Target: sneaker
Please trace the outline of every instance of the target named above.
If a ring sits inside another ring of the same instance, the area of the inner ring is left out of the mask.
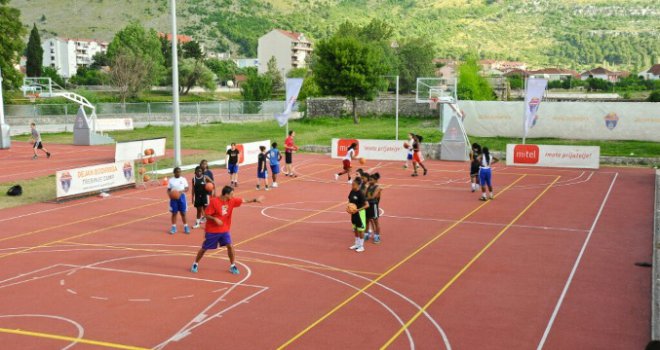
[[[31,158],[34,160],[35,160],[39,157],[36,155],[35,155]]]
[[[338,174],[334,174],[334,177],[335,181],[339,179],[339,175]]]
[[[347,182],[349,185],[352,184],[352,180],[348,180]]]
[[[200,227],[200,223],[198,222],[194,224],[192,228],[195,229],[199,228]]]
[[[193,273],[197,273],[198,271],[198,263],[196,262],[194,263],[193,263],[190,271]]]
[[[185,227],[184,225],[184,233],[186,234],[190,234],[190,228],[187,224]]]
[[[364,237],[364,241],[368,241],[370,236],[370,232],[365,232]]]
[[[260,190],[260,186],[258,184],[256,187],[257,192],[258,191]]]
[[[50,159],[51,154],[48,152],[46,154],[48,159],[49,157]]]
[[[238,187],[239,186],[238,182],[234,182],[234,187]]]
[[[238,268],[234,265],[232,265],[229,270],[230,272],[231,273],[237,275],[235,274],[240,274],[240,272]]]
[[[174,226],[173,225],[169,231],[170,234],[175,234],[177,231],[176,227]]]
[[[267,185],[265,188],[265,191],[269,191],[270,189]]]
[[[207,221],[206,217],[202,217],[200,220],[200,223],[205,223]]]
[[[375,244],[379,244],[381,240],[380,241],[380,236],[379,234],[375,234],[373,239],[373,243]]]
[[[415,177],[419,175],[416,173],[411,174],[412,177]]]
[[[277,188],[278,186],[277,182],[273,182],[272,187],[273,188]]]
[[[482,196],[482,197],[479,198],[479,200],[483,201],[487,201],[487,198]]]
[[[408,167],[408,165],[403,165],[403,169],[407,169]]]
[[[354,246],[349,247],[349,249],[354,250],[360,247],[359,246],[358,244],[357,244],[352,245]]]
[[[494,196],[492,194],[488,197],[492,200],[494,199]]]
[[[354,250],[357,252],[364,252],[365,250],[364,246],[360,246],[356,249]]]
[[[428,172],[426,168],[425,170],[424,168],[423,175],[426,176]]]

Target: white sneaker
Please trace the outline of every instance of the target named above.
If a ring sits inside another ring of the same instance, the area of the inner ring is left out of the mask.
[[[365,250],[364,246],[360,246],[356,249],[354,250],[357,252],[364,252]]]
[[[337,180],[339,179],[339,175],[338,174],[334,174],[334,179]]]
[[[270,189],[267,185],[265,188],[265,191],[269,191]]]
[[[192,228],[195,229],[199,228],[200,227],[200,223],[198,222],[194,224]]]
[[[352,184],[352,180],[348,180],[347,182],[348,184]]]
[[[275,182],[273,182],[272,185],[273,188],[277,188],[278,186],[279,185]]]
[[[352,245],[354,246],[349,247],[349,249],[354,250],[358,249],[360,246],[357,244]]]

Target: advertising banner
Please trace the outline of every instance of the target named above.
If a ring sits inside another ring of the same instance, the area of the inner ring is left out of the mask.
[[[117,187],[135,184],[135,168],[132,161],[122,161],[118,162],[65,170],[56,172],[56,195],[58,199],[65,197],[73,196],[105,190],[111,189]]]
[[[508,144],[506,158],[508,166],[529,166],[548,167],[571,168],[584,168],[599,169],[600,146],[569,146],[547,145],[519,144]]]
[[[147,139],[122,142],[117,142],[115,148],[115,162],[124,161],[131,161],[142,158],[145,154],[144,151],[148,149],[154,150],[153,157],[160,157],[165,156],[166,138],[156,138],[152,139]]]
[[[342,158],[345,156],[349,146],[354,142],[358,144],[355,154],[358,157],[364,157],[365,159],[382,160],[405,160],[407,155],[407,150],[403,147],[404,141],[386,140],[374,140],[352,139],[332,139],[332,158]]]
[[[525,99],[524,128],[523,139],[526,137],[530,129],[535,126],[538,117],[537,113],[544,94],[547,83],[547,79],[532,78],[528,78]]]
[[[285,111],[280,114],[275,114],[275,117],[278,122],[280,127],[286,125],[290,116],[299,93],[303,84],[303,78],[288,78],[285,85],[286,87],[286,104]]]
[[[134,130],[133,118],[105,118],[101,119],[97,118],[95,121],[96,131],[99,132],[111,131],[122,130]]]
[[[263,140],[254,142],[241,144],[237,144],[236,147],[239,151],[239,165],[254,164],[258,163],[258,156],[260,152],[259,146],[265,146],[266,150],[270,149],[271,140]],[[227,145],[226,149],[229,150],[232,146]]]

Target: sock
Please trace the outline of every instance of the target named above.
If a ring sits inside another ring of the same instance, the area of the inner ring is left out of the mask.
[[[362,239],[358,238],[358,243],[360,247],[362,247],[364,243],[364,239]]]
[[[359,246],[359,238],[357,237],[355,237],[355,241],[354,244]]]
[[[176,228],[176,224],[174,224],[170,226],[174,227],[172,228]]]
[[[184,224],[184,227],[188,227],[188,224]]]

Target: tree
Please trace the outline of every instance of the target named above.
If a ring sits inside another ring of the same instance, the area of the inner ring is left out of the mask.
[[[154,62],[146,60],[129,51],[120,51],[114,53],[113,64],[110,74],[110,80],[112,84],[118,88],[121,101],[124,105],[128,97],[136,97],[140,91],[150,86],[150,80],[148,76],[153,67]]]
[[[7,90],[19,87],[22,83],[22,77],[20,72],[14,68],[14,64],[18,62],[18,58],[24,47],[23,38],[25,31],[20,20],[20,10],[8,6],[9,0],[0,0],[0,28],[2,28],[0,36],[0,68],[2,72],[2,87]]]
[[[466,59],[465,63],[461,64],[459,68],[459,78],[457,95],[460,100],[494,100],[496,96],[493,90],[486,79],[479,74],[479,67],[475,55],[471,55]]]
[[[148,80],[144,83],[140,83],[139,85],[146,87],[157,83],[165,77],[164,56],[163,58],[161,43],[156,32],[152,29],[146,30],[142,25],[137,22],[132,22],[120,31],[116,33],[108,47],[107,54],[112,63],[120,55],[130,55],[132,60],[136,59],[145,60],[144,64],[131,66],[135,67],[149,67],[149,71],[145,74],[138,74],[141,78]]]
[[[33,27],[30,33],[29,40],[27,46],[26,59],[26,75],[29,77],[38,77],[42,76],[43,49],[41,44],[40,36],[36,24],[33,24]]]
[[[249,113],[256,113],[260,111],[262,102],[271,96],[272,88],[272,82],[269,76],[265,75],[260,75],[254,70],[249,70],[247,74],[247,80],[241,85],[243,102],[246,101],[244,110]]]
[[[312,65],[315,80],[322,93],[328,95],[340,95],[349,98],[353,103],[352,113],[355,125],[359,123],[356,107],[358,99],[372,100],[376,96],[382,80],[381,76],[386,74],[388,66],[383,62],[383,54],[379,47],[370,43],[361,41],[354,37],[346,37],[334,36],[329,39],[320,41],[315,51],[316,57]]]
[[[110,60],[105,52],[97,52],[92,58],[92,63],[90,66],[91,69],[98,70],[102,68],[100,67],[110,66],[111,64]]]
[[[79,85],[104,85],[108,80],[107,74],[98,69],[90,67],[88,68],[83,66],[78,68],[76,74],[68,81],[72,84]]]
[[[53,82],[58,85],[64,87],[65,83],[64,79],[60,76],[56,68],[50,67],[43,67],[42,70],[41,76],[51,78],[52,82]]]
[[[202,61],[191,58],[185,58],[179,62],[179,77],[180,85],[179,89],[182,94],[187,94],[191,88],[197,85],[204,87],[207,90],[215,90],[216,86],[215,77],[213,73]]]
[[[224,83],[229,80],[233,80],[238,68],[235,62],[231,60],[221,60],[213,58],[205,61],[206,66],[215,74],[220,82]]]
[[[203,53],[200,44],[196,41],[190,41],[186,43],[185,42],[182,46],[183,56],[185,58],[193,58],[199,60],[203,58]]]
[[[267,64],[267,70],[264,74],[271,78],[272,86],[272,92],[281,91],[284,89],[284,83],[283,78],[281,74],[278,70],[277,60],[272,55]]]
[[[426,38],[421,37],[405,41],[399,46],[398,51],[399,72],[400,80],[400,90],[404,92],[410,92],[416,88],[416,82],[418,77],[430,77],[434,76],[435,70],[433,62],[435,55],[435,50],[432,43]]]

